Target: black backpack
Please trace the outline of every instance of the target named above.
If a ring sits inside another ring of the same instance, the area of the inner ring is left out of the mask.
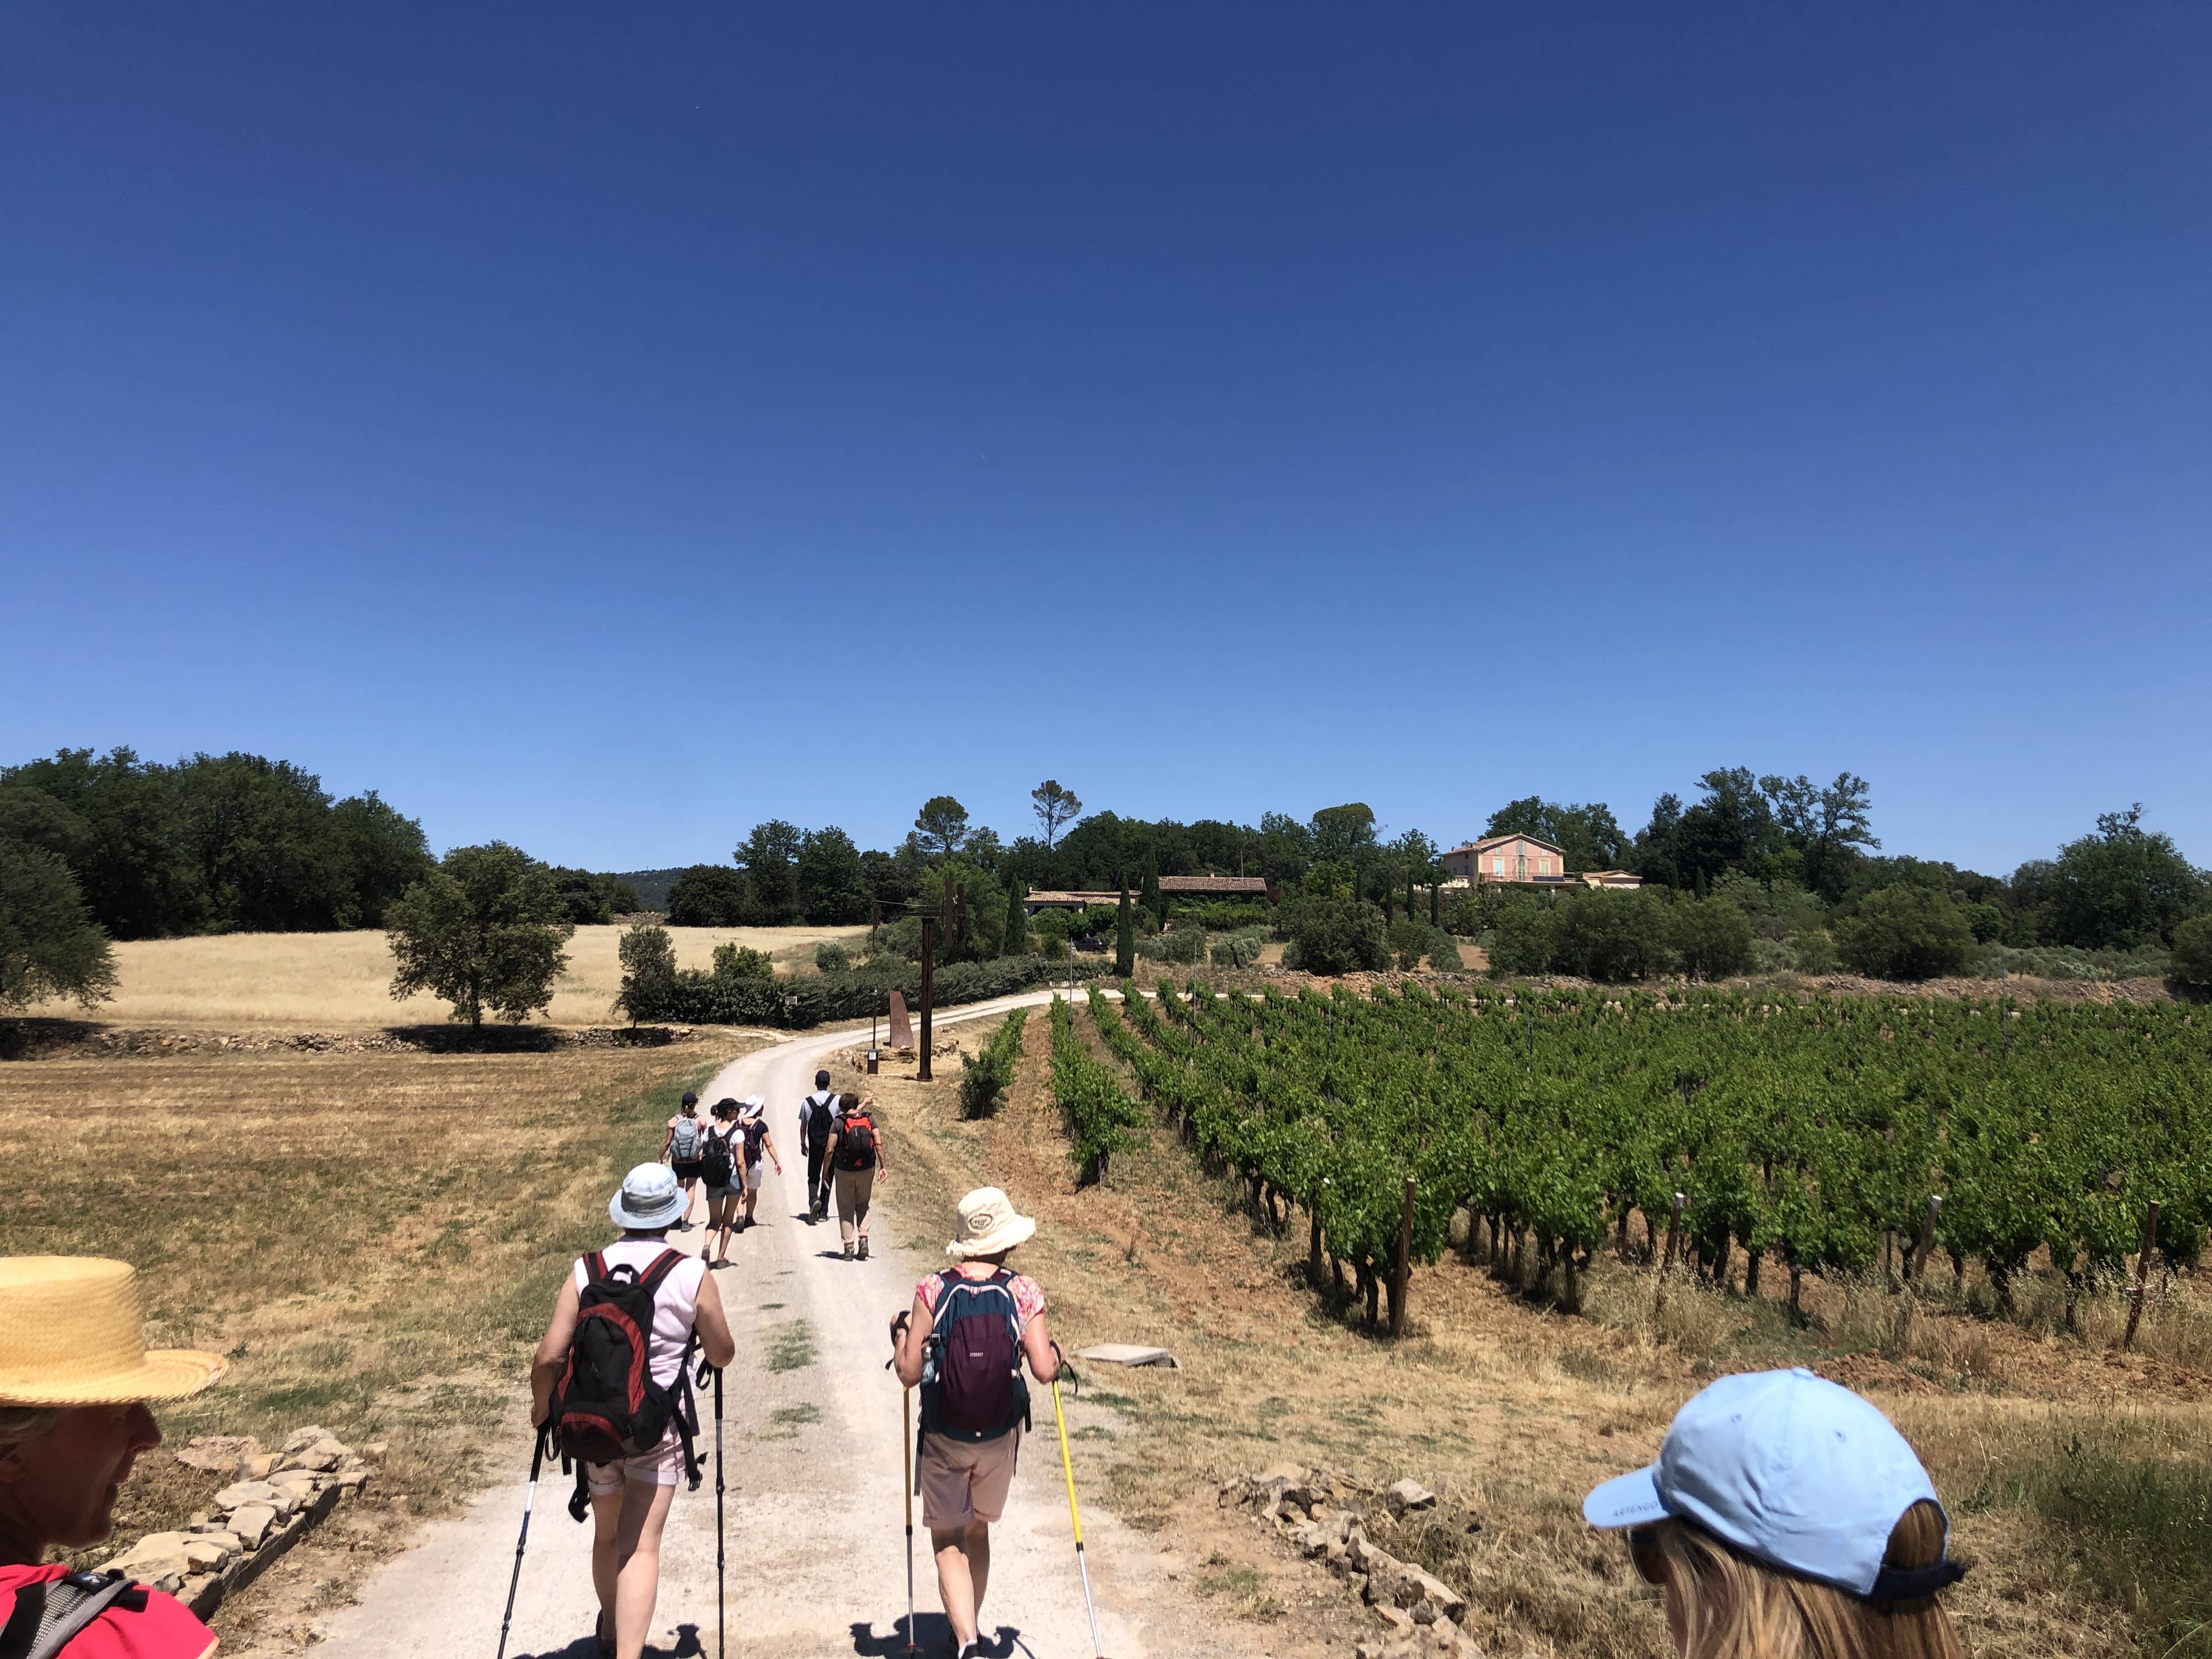
[[[849,1172],[873,1168],[877,1161],[877,1145],[875,1130],[872,1120],[857,1108],[845,1115],[842,1121],[842,1133],[835,1162],[837,1168]]]
[[[685,1256],[669,1248],[641,1273],[628,1263],[609,1267],[603,1253],[594,1251],[584,1258],[586,1278],[564,1369],[552,1392],[544,1431],[550,1435],[567,1466],[576,1464],[577,1495],[569,1506],[580,1521],[586,1502],[584,1462],[605,1463],[650,1451],[662,1441],[672,1419],[681,1438],[689,1485],[696,1491],[701,1479],[693,1446],[698,1422],[690,1388],[689,1363],[696,1334],[687,1342],[674,1389],[662,1386],[651,1375],[650,1341],[658,1288]]]
[[[702,1160],[702,1176],[708,1186],[726,1188],[732,1184],[734,1164],[728,1134],[709,1130]]]
[[[811,1143],[815,1148],[827,1149],[836,1127],[833,1097],[830,1100],[822,1100],[809,1097],[806,1103],[808,1110],[807,1128]]]
[[[1030,1401],[1026,1382],[1021,1373],[1020,1314],[1012,1290],[1014,1274],[1001,1267],[988,1279],[976,1280],[951,1269],[942,1272],[921,1389],[923,1431],[971,1443],[999,1439],[1017,1426],[1030,1427]]]

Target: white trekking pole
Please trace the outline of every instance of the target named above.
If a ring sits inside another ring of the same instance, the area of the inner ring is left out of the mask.
[[[513,1572],[498,1643],[498,1659],[504,1659],[504,1650],[507,1642],[535,1494],[550,1430],[549,1425],[538,1429],[534,1448],[523,1515]]]

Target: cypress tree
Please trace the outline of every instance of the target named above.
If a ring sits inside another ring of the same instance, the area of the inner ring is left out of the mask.
[[[1167,915],[1166,900],[1160,887],[1156,854],[1148,854],[1142,879],[1140,902],[1152,914],[1158,927],[1164,929]]]
[[[1027,913],[1024,901],[1026,896],[1026,883],[1014,882],[1010,884],[1010,901],[1006,922],[1002,954],[1010,957],[1027,955],[1030,950],[1027,925]]]
[[[1117,917],[1115,969],[1116,978],[1126,980],[1133,976],[1134,954],[1133,914],[1130,892],[1125,876],[1120,883]]]

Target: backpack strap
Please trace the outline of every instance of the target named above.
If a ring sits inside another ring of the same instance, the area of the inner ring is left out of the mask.
[[[0,1627],[0,1659],[51,1659],[110,1607],[120,1604],[126,1611],[143,1612],[147,1593],[118,1572],[103,1577],[79,1571],[53,1581],[26,1585],[16,1592],[13,1611],[4,1627]]]
[[[603,1252],[594,1250],[587,1253],[583,1259],[586,1277],[586,1288],[591,1283],[605,1279],[609,1275]]]
[[[638,1279],[640,1285],[656,1296],[661,1284],[676,1267],[687,1259],[684,1252],[670,1248],[665,1249]]]

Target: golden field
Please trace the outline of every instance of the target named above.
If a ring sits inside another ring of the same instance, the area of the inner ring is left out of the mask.
[[[343,933],[239,934],[122,942],[113,947],[121,980],[115,997],[87,1014],[72,1002],[46,1002],[27,1012],[41,1018],[93,1018],[119,1026],[234,1030],[330,1030],[435,1024],[447,1018],[446,1005],[426,994],[395,1003],[388,993],[393,966],[386,936],[380,930]],[[621,981],[617,950],[623,927],[580,926],[566,946],[569,963],[544,1018],[559,1026],[589,1026],[620,1023],[611,1009]],[[866,927],[720,928],[670,928],[681,967],[707,969],[715,946],[728,941],[769,952],[782,973],[811,967],[814,947],[823,940],[859,939]]]

